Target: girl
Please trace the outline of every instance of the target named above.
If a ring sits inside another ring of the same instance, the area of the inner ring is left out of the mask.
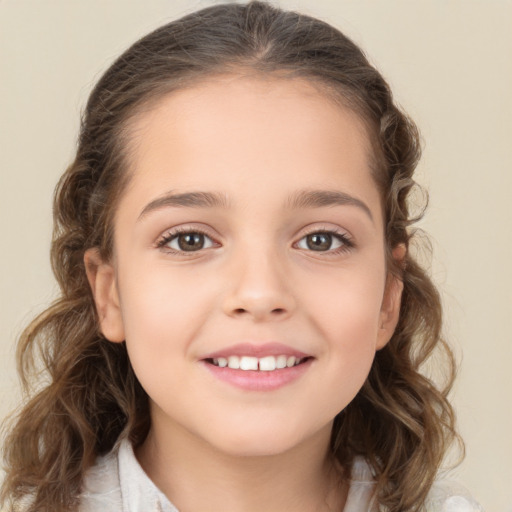
[[[1,496],[9,511],[264,511],[472,510],[478,506],[461,491],[433,483],[447,447],[456,437],[453,411],[446,397],[455,375],[452,353],[440,337],[441,311],[438,292],[409,251],[412,236],[408,197],[420,152],[416,126],[394,105],[388,85],[349,39],[325,23],[259,2],[213,6],[160,28],[133,45],[107,71],[91,94],[84,116],[76,158],[62,178],[56,191],[52,264],[62,291],[61,299],[29,325],[20,340],[18,357],[23,381],[28,384],[38,355],[48,378],[19,415],[3,449],[7,473]],[[445,384],[439,388],[419,370],[437,348],[446,362]]]

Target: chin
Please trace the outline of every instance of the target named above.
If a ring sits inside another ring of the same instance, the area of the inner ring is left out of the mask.
[[[272,427],[259,425],[258,428],[251,427],[232,429],[225,429],[218,436],[212,435],[215,432],[210,432],[210,438],[209,442],[219,450],[231,456],[240,457],[254,457],[275,456],[283,454],[308,443],[312,438],[317,436],[313,433],[304,431],[293,426],[289,426],[281,425]],[[330,437],[330,425],[328,431],[320,433],[328,444]]]

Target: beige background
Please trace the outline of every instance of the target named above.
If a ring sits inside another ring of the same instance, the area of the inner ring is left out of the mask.
[[[463,353],[463,362],[453,398],[467,445],[467,460],[454,472],[490,512],[512,512],[512,376],[512,338],[508,329],[512,318],[512,210],[509,197],[512,183],[512,2],[504,0],[473,1],[469,0],[281,0],[280,5],[302,10],[331,22],[360,43],[394,88],[397,99],[419,124],[426,142],[425,155],[419,170],[419,180],[430,188],[431,206],[422,226],[433,236],[434,250],[433,274],[444,295],[447,316],[446,331],[459,354]],[[13,342],[22,325],[47,304],[55,292],[48,256],[51,227],[51,194],[58,177],[72,157],[80,111],[90,89],[102,70],[131,42],[167,20],[212,3],[207,1],[121,0],[0,0],[0,282],[0,419],[17,400]]]

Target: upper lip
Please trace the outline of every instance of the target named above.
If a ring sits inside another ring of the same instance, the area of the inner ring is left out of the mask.
[[[230,356],[243,356],[258,357],[286,355],[287,356],[294,356],[298,358],[312,357],[310,355],[282,343],[270,342],[260,344],[252,343],[242,343],[233,345],[214,352],[208,353],[200,359],[209,359],[226,358]]]

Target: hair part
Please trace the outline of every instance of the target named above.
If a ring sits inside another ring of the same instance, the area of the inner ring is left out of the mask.
[[[102,336],[84,266],[84,251],[96,247],[105,260],[113,256],[113,222],[117,204],[130,178],[130,146],[136,134],[130,132],[131,120],[165,95],[200,82],[212,75],[247,70],[265,76],[301,78],[318,85],[360,116],[367,128],[375,158],[373,174],[382,196],[388,265],[404,284],[399,324],[390,342],[377,353],[367,381],[354,400],[335,419],[332,435],[332,454],[348,471],[356,454],[365,456],[375,472],[379,505],[389,511],[420,511],[448,446],[457,436],[453,409],[446,399],[456,373],[453,355],[441,336],[442,318],[439,294],[428,276],[409,252],[398,265],[390,253],[399,244],[409,245],[414,234],[408,199],[414,184],[413,173],[420,156],[420,138],[414,123],[395,105],[388,84],[370,64],[359,48],[340,32],[322,21],[255,1],[246,5],[228,4],[209,7],[161,27],[134,44],[112,64],[91,93],[83,116],[76,157],[57,185],[54,201],[54,230],[51,253],[52,267],[61,291],[60,298],[28,326],[19,339],[17,357],[20,376],[28,393],[34,380],[44,374],[47,384],[35,392],[16,417],[3,447],[6,472],[0,503],[11,503],[13,511],[29,496],[28,512],[76,510],[84,472],[93,464],[96,456],[110,451],[123,436],[138,445],[144,441],[150,426],[148,398],[134,374],[124,344],[112,344]],[[421,367],[437,348],[444,354],[446,382],[439,387],[421,373]]]

